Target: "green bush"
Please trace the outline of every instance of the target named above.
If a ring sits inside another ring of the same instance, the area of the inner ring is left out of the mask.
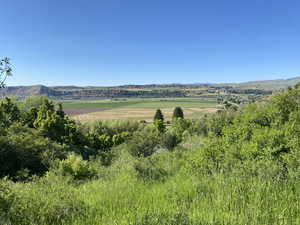
[[[0,136],[0,177],[9,176],[12,178],[16,178],[22,172],[24,175],[24,171],[27,170],[29,175],[35,174],[40,175],[46,172],[50,167],[53,160],[58,159],[63,159],[65,156],[65,152],[64,148],[60,145],[46,138],[39,136],[36,130],[25,127],[20,124],[14,124],[7,130],[5,135]]]
[[[166,177],[168,175],[166,171],[156,163],[155,162],[154,160],[150,158],[145,158],[147,159],[141,159],[134,164],[134,167],[138,177],[139,178],[145,181],[163,181]]]
[[[149,126],[142,130],[134,133],[132,138],[128,143],[128,147],[130,154],[131,154],[136,157],[146,157],[150,156],[156,152],[156,149],[160,143],[160,133],[154,128]]]
[[[15,195],[12,191],[11,188],[11,184],[9,181],[2,179],[4,180],[0,180],[0,224],[9,224],[9,213],[13,204],[14,204],[15,199]]]
[[[66,184],[61,180],[57,183],[50,183],[43,180],[21,185],[18,185],[13,188],[16,195],[16,199],[11,206],[8,215],[9,220],[11,224],[26,225],[30,224],[49,225],[57,225],[70,224],[70,222],[73,218],[78,217],[84,213],[87,208],[84,202],[79,199],[75,189],[71,186]]]
[[[169,132],[168,132],[164,134],[161,141],[162,147],[163,147],[169,150],[170,151],[174,149],[180,142],[179,138],[175,135]]]
[[[32,97],[27,97],[21,104],[20,108],[23,110],[28,112],[29,111],[33,108],[39,108],[42,104],[43,106],[44,102],[48,99],[47,98],[46,96],[30,96]]]
[[[70,176],[75,180],[80,180],[89,179],[95,176],[96,176],[96,170],[90,165],[88,161],[83,160],[81,157],[74,154],[70,154],[67,159],[63,160],[58,163],[58,167],[57,171],[59,175],[66,176]]]
[[[124,131],[118,134],[116,134],[112,137],[112,141],[114,146],[119,145],[125,142],[129,137],[129,133],[126,131]]]
[[[209,118],[208,129],[209,131],[213,136],[218,137],[222,136],[222,131],[224,127],[230,125],[235,117],[235,112],[228,110],[230,111],[221,111],[211,116],[210,120]]]
[[[199,223],[193,223],[190,219],[188,215],[182,210],[177,210],[179,211],[171,212],[159,212],[155,211],[151,212],[148,212],[142,215],[137,216],[136,220],[132,222],[130,222],[130,225],[202,225]]]
[[[194,120],[191,127],[189,128],[191,129],[189,129],[192,134],[201,135],[206,137],[207,136],[208,136],[209,129],[208,127],[208,123],[209,119],[207,115],[204,115],[203,117],[197,120]]]
[[[154,123],[153,123],[156,129],[159,133],[164,133],[166,129],[166,127],[163,120],[154,120]]]
[[[87,124],[87,131],[91,134],[98,136],[105,134],[106,135],[111,136],[119,134],[123,132],[128,132],[129,135],[143,127],[144,125],[136,121],[126,120],[112,120],[110,121],[97,121]]]
[[[177,118],[173,120],[172,123],[170,130],[171,133],[177,137],[177,139],[181,141],[183,137],[183,133],[186,131],[188,131],[192,124],[192,121],[187,119],[179,118]]]
[[[3,128],[7,128],[14,123],[17,122],[21,121],[21,113],[18,107],[15,102],[13,102],[10,98],[6,97],[3,101],[0,102],[0,127]]]

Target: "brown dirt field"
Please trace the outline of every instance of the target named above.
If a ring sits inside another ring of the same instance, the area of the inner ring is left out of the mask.
[[[108,109],[94,108],[87,108],[85,109],[64,109],[64,112],[69,116],[73,116],[77,115],[90,113],[95,112],[107,110]]]
[[[83,121],[101,120],[124,119],[137,119],[142,120],[151,121],[155,113],[156,109],[140,108],[120,108],[116,109],[106,110],[95,112],[78,115],[73,116],[72,118],[76,120]],[[193,114],[198,115],[202,113],[210,113],[215,112],[218,110],[215,108],[185,108],[184,113],[187,118],[192,117]],[[164,108],[166,109],[161,109],[164,115],[166,120],[170,120],[171,118],[173,113],[173,109],[169,108]]]

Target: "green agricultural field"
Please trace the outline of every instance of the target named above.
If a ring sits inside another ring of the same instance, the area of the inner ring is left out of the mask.
[[[130,107],[147,108],[173,108],[177,106],[179,106],[185,108],[198,108],[215,107],[217,103],[215,102],[194,101],[190,100],[186,100],[182,99],[184,100],[158,100],[146,101],[142,101],[136,104],[128,106]]]
[[[142,99],[110,100],[88,101],[82,101],[82,100],[67,102],[63,102],[63,107],[66,109],[79,109],[98,108],[111,109],[124,107],[139,108],[172,108],[177,106],[189,108],[199,108],[214,107],[218,104],[215,99],[208,99],[202,100],[204,99],[190,98],[160,98],[156,99]]]
[[[110,109],[123,107],[127,107],[133,105],[139,104],[141,102],[137,101],[97,101],[99,102],[95,101],[90,102],[88,101],[77,101],[79,102],[63,103],[64,110],[65,109],[84,109],[95,108]]]
[[[117,119],[121,119],[125,118],[132,119],[144,119],[148,120],[152,118],[155,110],[159,108],[162,109],[168,119],[170,119],[173,109],[178,106],[183,108],[188,116],[192,118],[197,114],[197,116],[204,112],[209,112],[214,111],[217,105],[216,99],[186,98],[151,98],[143,99],[141,98],[139,99],[106,100],[90,101],[84,101],[80,100],[76,101],[71,101],[63,102],[63,106],[67,114],[71,116],[75,116],[74,118],[78,120]]]

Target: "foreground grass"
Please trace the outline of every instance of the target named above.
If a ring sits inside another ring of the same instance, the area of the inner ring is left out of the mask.
[[[157,180],[150,179],[141,179],[135,171],[131,159],[123,158],[113,166],[102,169],[98,179],[81,183],[74,182],[67,177],[49,176],[30,183],[19,183],[11,185],[16,197],[11,210],[12,224],[42,224],[107,225],[111,224],[120,225],[246,225],[291,225],[300,224],[300,181],[295,179],[279,180],[269,178],[253,177],[242,173],[234,174],[215,174],[199,175],[193,174],[182,165],[183,160],[165,154],[162,164],[168,175]]]
[[[172,224],[209,224],[213,225],[220,224],[254,224],[260,225],[281,224],[300,224],[299,211],[299,203],[295,197],[300,194],[299,183],[276,184],[260,180],[243,180],[235,177],[229,178],[223,176],[195,178],[186,178],[178,176],[163,184],[146,185],[133,180],[126,179],[111,183],[105,183],[98,181],[90,183],[81,187],[81,197],[85,199],[86,203],[90,206],[90,210],[85,218],[76,220],[75,224]],[[96,190],[102,190],[99,194]]]

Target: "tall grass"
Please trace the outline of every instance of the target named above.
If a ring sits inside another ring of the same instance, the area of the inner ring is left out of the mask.
[[[106,169],[107,176],[83,183],[75,183],[70,179],[53,176],[49,176],[27,184],[11,184],[12,191],[16,196],[9,215],[13,224],[64,224],[87,225],[106,225],[110,224],[131,225],[210,225],[293,225],[300,224],[300,181],[295,179],[277,180],[270,178],[253,177],[242,173],[234,175],[223,174],[197,175],[193,174],[183,166],[184,155],[166,153],[156,157],[157,162],[169,175],[166,179],[153,181],[139,178],[134,169],[135,160],[124,153],[111,167]]]
[[[296,196],[299,196],[300,192],[299,183],[295,181],[290,181],[286,183],[277,183],[255,179],[243,179],[235,177],[227,177],[220,175],[213,177],[188,177],[182,174],[168,180],[168,182],[149,185],[130,178],[125,176],[113,182],[92,182],[80,188],[81,192],[80,196],[89,204],[90,210],[87,217],[76,220],[76,224],[190,224],[209,224],[213,225],[220,224],[225,224],[229,225],[236,224],[267,225],[274,224],[300,224],[299,214],[300,210],[299,201]]]

